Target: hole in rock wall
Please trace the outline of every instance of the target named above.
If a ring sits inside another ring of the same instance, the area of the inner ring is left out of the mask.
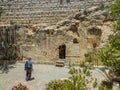
[[[65,59],[66,57],[66,45],[60,45],[59,48],[59,58],[61,59]]]
[[[75,37],[73,40],[73,43],[78,43],[78,41]]]
[[[101,36],[102,34],[102,33],[101,29],[100,29],[96,27],[91,27],[93,28],[89,28],[87,32],[89,34],[87,35],[92,35]]]

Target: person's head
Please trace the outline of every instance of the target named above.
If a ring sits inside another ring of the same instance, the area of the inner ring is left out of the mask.
[[[31,61],[31,58],[29,56],[28,60]]]

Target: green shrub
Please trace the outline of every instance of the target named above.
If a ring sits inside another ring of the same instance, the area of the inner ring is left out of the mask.
[[[49,82],[47,86],[46,90],[73,90],[71,89],[72,87],[71,88],[72,84],[69,80],[55,80],[50,82]]]
[[[89,89],[87,88],[89,83],[92,83],[90,82],[94,80],[91,78],[91,73],[88,68],[87,66],[83,67],[83,69],[79,68],[75,68],[74,66],[71,66],[69,72],[69,73],[71,76],[66,80],[61,81],[63,80],[55,80],[48,83],[46,90],[85,90]]]
[[[97,80],[96,78],[94,82],[93,81],[93,86],[94,88],[97,87],[97,83],[98,85]]]
[[[85,67],[85,61],[81,61],[80,63],[80,67]]]
[[[100,9],[103,10],[105,9],[105,7],[104,3],[101,3],[100,5]]]

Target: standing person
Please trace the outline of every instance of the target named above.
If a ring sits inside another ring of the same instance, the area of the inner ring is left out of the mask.
[[[26,81],[31,80],[31,75],[33,68],[31,60],[31,58],[28,58],[28,59],[25,63],[26,76]]]

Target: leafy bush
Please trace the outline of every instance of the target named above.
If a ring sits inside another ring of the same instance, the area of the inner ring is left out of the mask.
[[[69,72],[70,76],[71,75],[68,79],[64,80],[55,80],[48,83],[46,90],[88,90],[89,84],[91,84],[92,81],[93,83],[93,78],[91,78],[91,73],[88,68],[87,66],[83,67],[82,69],[80,68],[76,68],[73,66],[71,66]],[[97,81],[95,78],[94,85],[93,87],[95,88],[97,85]]]
[[[85,61],[81,61],[80,63],[80,67],[85,67]]]
[[[119,18],[120,14],[120,0],[115,0],[115,3],[111,5],[111,7],[110,12],[111,10],[111,15],[112,15],[114,19]]]
[[[110,37],[110,42],[112,46],[113,47],[118,50],[120,50],[120,33],[119,32],[114,35]],[[119,26],[120,26],[120,25],[119,24]]]
[[[114,30],[115,32],[120,31],[120,17],[113,26],[114,28]]]
[[[110,45],[109,45],[105,47],[101,49],[100,48],[99,54],[100,58],[104,65],[111,67],[117,76],[120,75],[120,67],[119,69],[120,63],[120,59],[119,58],[120,54],[120,50],[118,50],[114,48]]]
[[[55,80],[50,82],[49,82],[47,86],[46,90],[72,90],[72,86],[73,86],[71,82],[68,80]]]

